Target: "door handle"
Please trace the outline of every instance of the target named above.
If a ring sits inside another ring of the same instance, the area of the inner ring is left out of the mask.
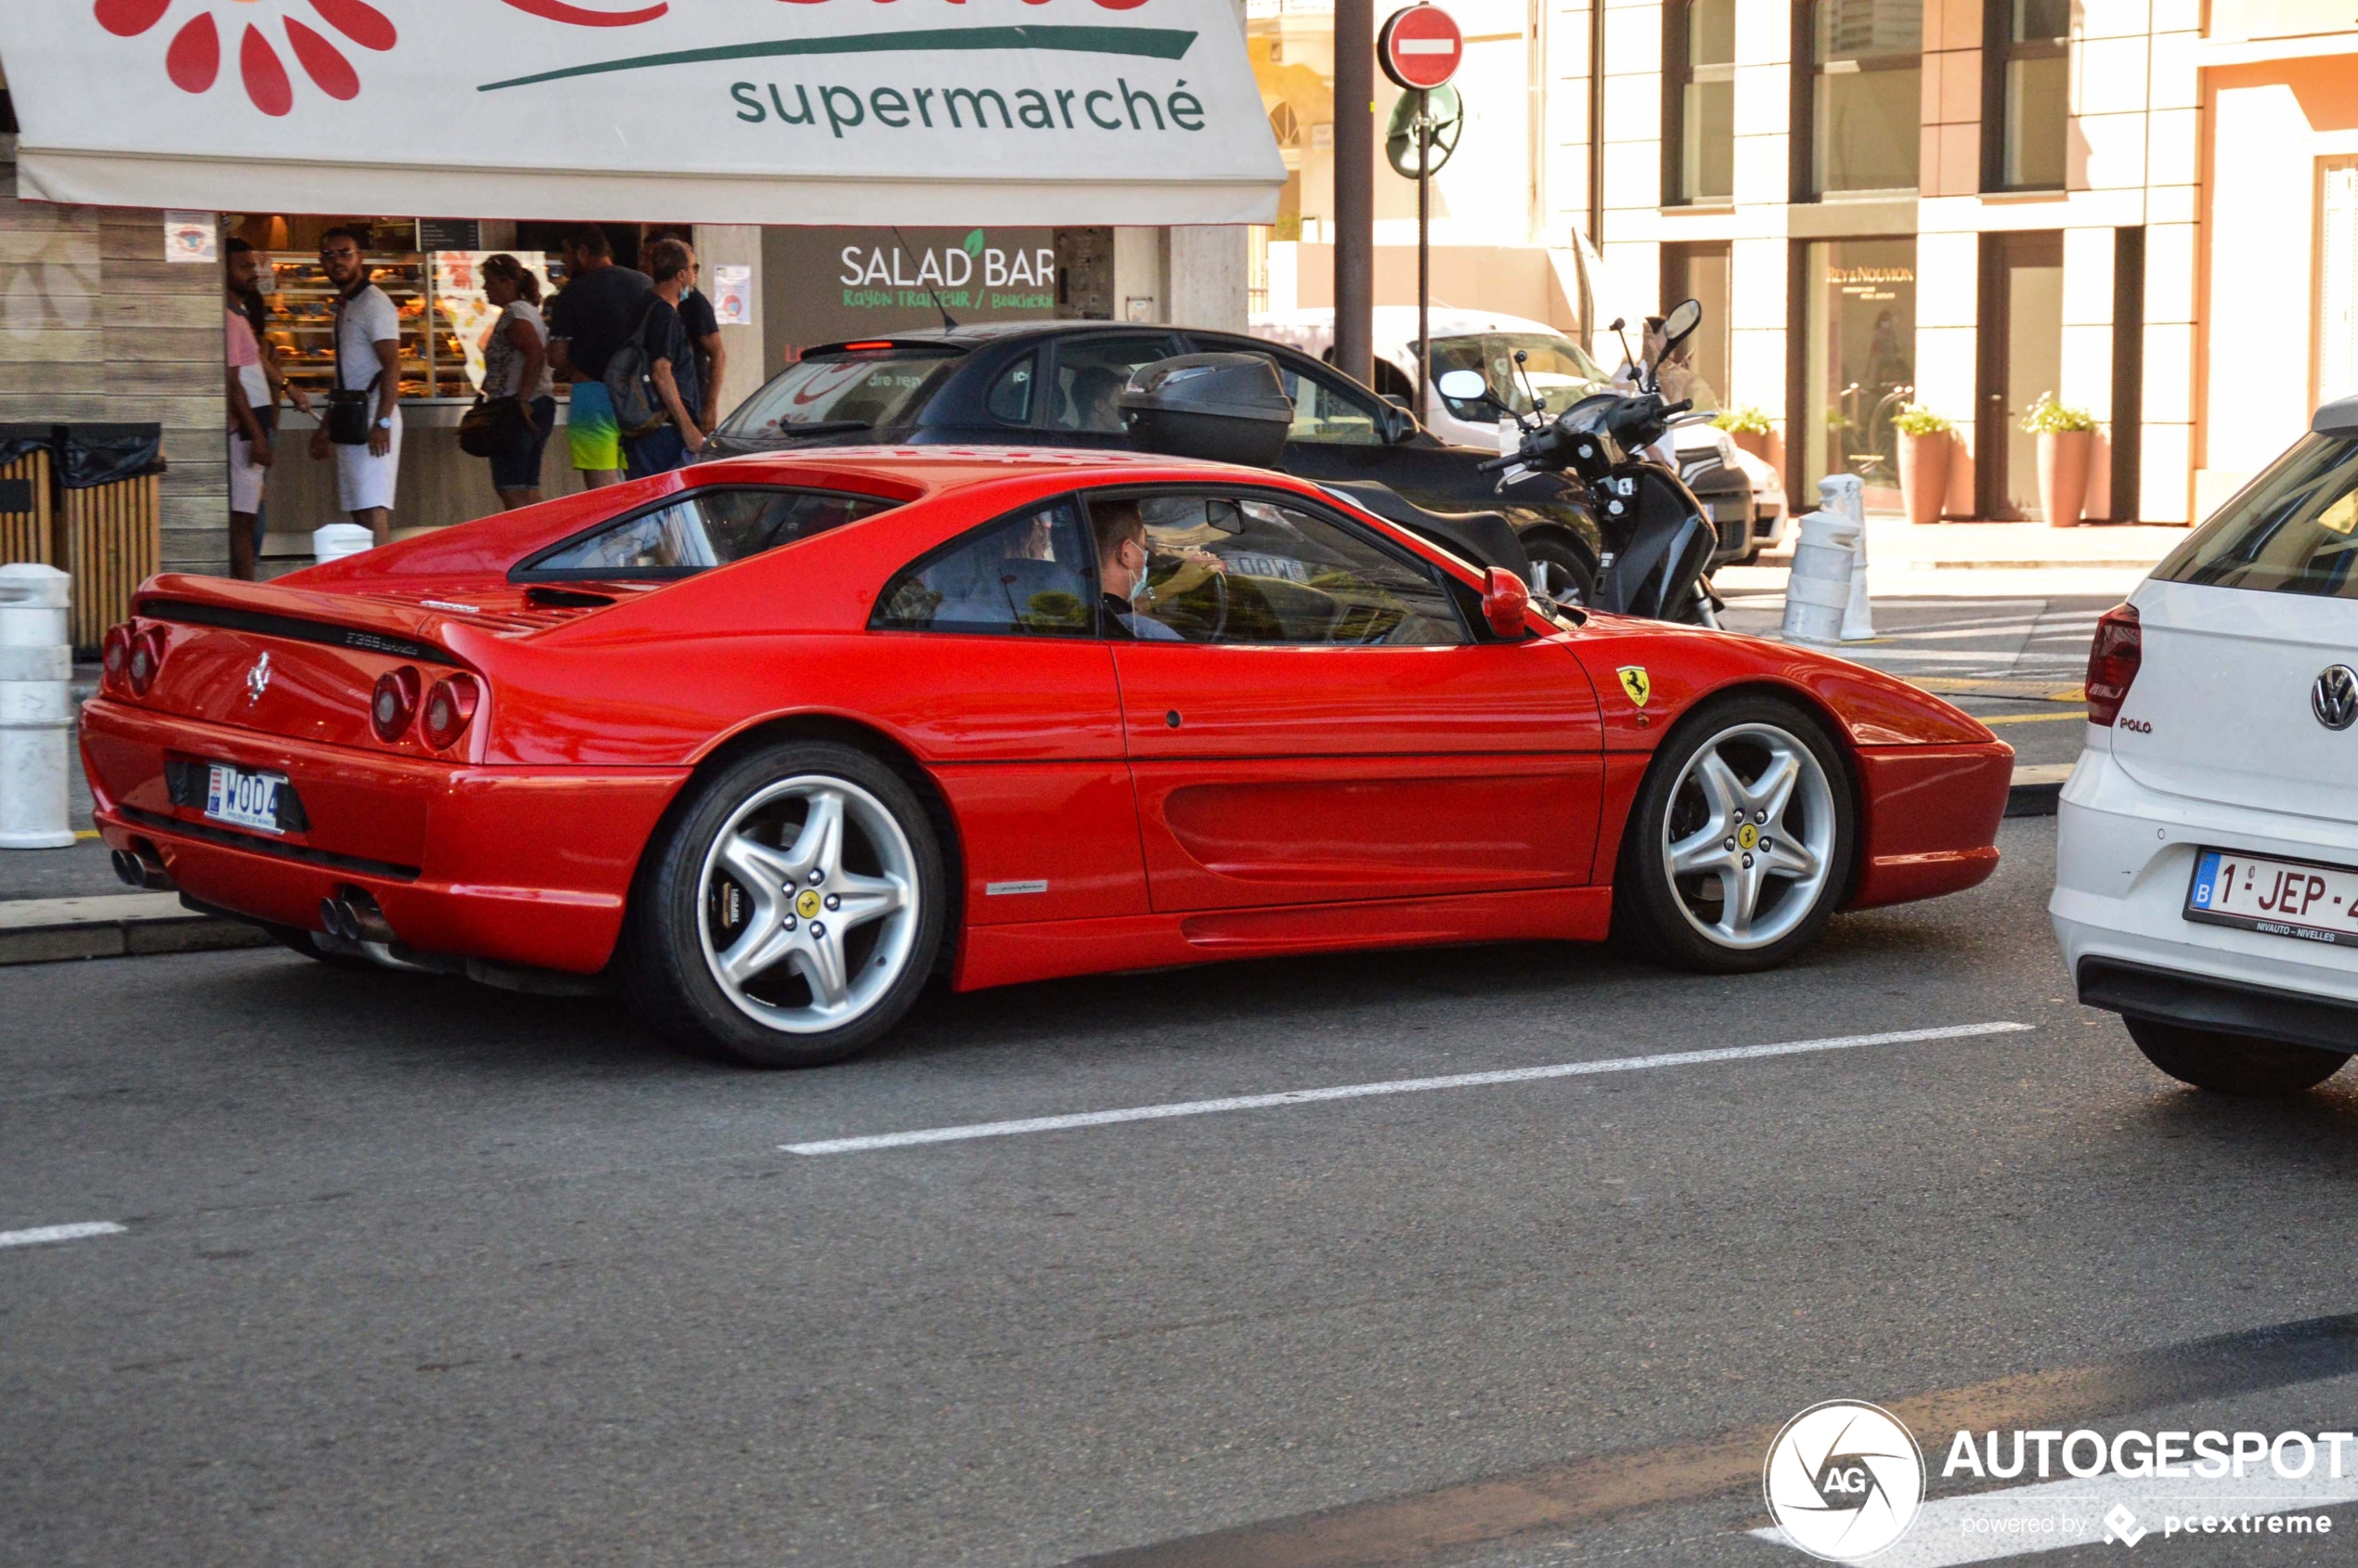
[[[1168,727],[1174,730],[1180,728],[1182,724],[1182,715],[1177,709],[1168,710],[1165,716],[1165,721]]]

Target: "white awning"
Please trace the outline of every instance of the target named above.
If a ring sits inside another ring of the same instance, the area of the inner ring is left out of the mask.
[[[19,194],[66,203],[220,211],[777,224],[1139,225],[1271,223],[1284,173],[1227,0],[11,0],[0,5],[0,57],[19,123]]]

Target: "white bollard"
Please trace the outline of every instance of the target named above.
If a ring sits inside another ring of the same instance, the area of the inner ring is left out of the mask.
[[[366,551],[373,546],[373,536],[369,528],[346,523],[327,525],[313,531],[315,564],[323,564]]]
[[[1852,518],[1822,510],[1807,514],[1796,521],[1798,536],[1787,586],[1782,634],[1789,641],[1831,644],[1839,642],[1857,570],[1860,525]]]
[[[1866,641],[1874,638],[1869,592],[1867,530],[1863,503],[1863,481],[1852,474],[1828,475],[1820,482],[1821,510],[1846,516],[1859,525],[1856,556],[1849,594],[1839,635],[1842,641]]]
[[[70,687],[71,666],[68,619],[71,577],[57,568],[30,564],[0,565],[0,849],[32,849],[68,848],[77,841],[69,823],[69,749],[72,720]]]

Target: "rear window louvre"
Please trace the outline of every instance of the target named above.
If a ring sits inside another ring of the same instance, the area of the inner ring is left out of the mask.
[[[196,603],[158,601],[141,605],[136,612],[145,617],[174,623],[207,626],[293,641],[317,643],[422,662],[454,666],[461,662],[447,651],[422,642],[373,631],[261,612]]]

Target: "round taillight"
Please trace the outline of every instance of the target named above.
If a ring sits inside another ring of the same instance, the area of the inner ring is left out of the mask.
[[[126,671],[132,692],[143,696],[151,689],[164,656],[166,638],[162,628],[153,628],[142,635],[130,639],[126,663]]]
[[[372,693],[370,719],[373,732],[381,741],[391,744],[396,741],[407,732],[417,710],[421,679],[415,668],[405,667],[382,674]]]
[[[105,635],[102,649],[104,678],[110,682],[120,682],[125,679],[130,659],[132,640],[129,623],[113,626]]]
[[[447,750],[459,741],[473,716],[479,700],[479,688],[473,678],[460,673],[438,681],[427,697],[423,716],[424,733],[429,745],[436,750]]]

